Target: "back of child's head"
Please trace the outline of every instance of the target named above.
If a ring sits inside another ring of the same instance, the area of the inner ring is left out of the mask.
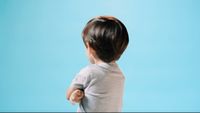
[[[87,48],[87,44],[85,43],[88,43],[90,47],[94,50],[97,57],[101,60],[108,63],[114,61],[118,60],[126,48],[128,44],[129,40],[128,34],[127,30],[125,26],[121,21],[114,17],[106,16],[102,16],[91,19],[90,21],[89,21],[83,30],[82,34],[83,40]]]

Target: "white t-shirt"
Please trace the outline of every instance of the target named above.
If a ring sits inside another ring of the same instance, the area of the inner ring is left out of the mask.
[[[72,82],[71,87],[72,87],[84,90],[85,95],[79,105],[78,111],[83,112],[121,112],[122,106],[123,93],[124,83],[125,78],[124,77],[117,64],[115,63],[103,63],[99,64],[91,64],[81,70],[76,76]]]

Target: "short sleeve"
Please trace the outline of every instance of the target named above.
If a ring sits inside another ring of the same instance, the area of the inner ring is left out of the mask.
[[[83,69],[75,76],[76,77],[72,80],[71,87],[79,89],[83,89],[84,90],[88,85],[91,80],[90,81],[91,77],[90,74],[91,76],[91,74],[87,68]]]

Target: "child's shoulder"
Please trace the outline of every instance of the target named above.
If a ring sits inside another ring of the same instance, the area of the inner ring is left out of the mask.
[[[97,68],[99,68],[94,64],[90,64],[86,66],[80,70],[79,74],[88,74],[86,75],[91,74],[92,74],[98,70]]]

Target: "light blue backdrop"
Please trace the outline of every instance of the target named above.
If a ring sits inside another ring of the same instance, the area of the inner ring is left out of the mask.
[[[81,32],[86,22],[94,16],[103,15],[113,15],[120,19],[127,27],[130,37],[129,47],[118,62],[126,77],[123,111],[200,111],[200,17],[200,0],[0,0],[0,111],[76,111],[77,106],[73,106],[65,100],[65,94],[66,90],[74,76],[81,68],[88,64],[83,43],[81,39]]]

